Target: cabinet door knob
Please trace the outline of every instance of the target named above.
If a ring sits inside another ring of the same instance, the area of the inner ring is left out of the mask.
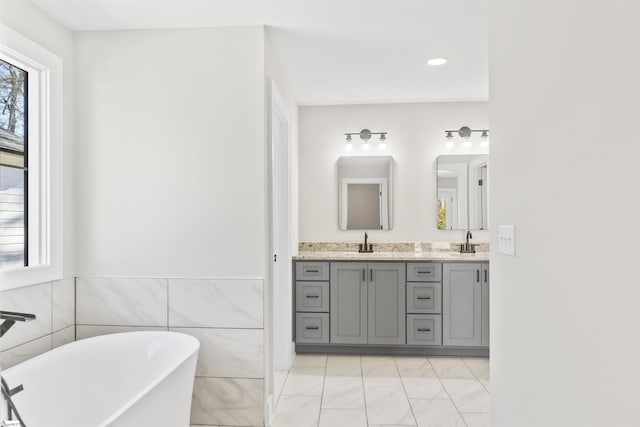
[[[373,282],[373,269],[370,269],[370,282]]]
[[[485,269],[484,272],[484,282],[487,283],[488,283],[488,270]]]
[[[477,277],[476,282],[479,283],[480,283],[480,270],[475,271],[477,272]]]
[[[366,275],[365,268],[363,268],[362,271],[362,281],[365,282],[366,282]]]

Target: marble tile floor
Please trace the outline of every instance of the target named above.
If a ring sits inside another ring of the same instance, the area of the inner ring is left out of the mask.
[[[277,372],[275,380],[275,392],[278,397],[272,427],[390,427],[401,426],[432,427],[489,427],[489,358],[387,356],[297,355],[289,372]]]

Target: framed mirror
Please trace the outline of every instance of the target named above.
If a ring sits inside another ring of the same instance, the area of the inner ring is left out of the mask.
[[[489,212],[488,207],[488,155],[442,155],[437,158],[437,228],[441,230],[464,230],[469,229],[484,230],[488,229]]]
[[[393,228],[392,196],[393,182],[393,158],[388,156],[357,157],[340,157],[337,164],[338,168],[338,203],[339,209],[338,220],[339,230],[372,230],[377,229],[388,230]]]

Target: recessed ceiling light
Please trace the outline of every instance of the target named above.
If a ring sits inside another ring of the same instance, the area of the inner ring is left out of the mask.
[[[427,64],[431,66],[438,66],[446,64],[448,62],[448,58],[442,57],[435,57],[437,58],[432,58],[427,61]]]

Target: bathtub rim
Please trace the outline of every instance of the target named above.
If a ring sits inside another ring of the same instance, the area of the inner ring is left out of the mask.
[[[28,369],[31,364],[36,363],[48,354],[68,350],[68,347],[76,345],[81,342],[85,344],[89,341],[96,341],[115,340],[117,336],[129,335],[164,336],[178,336],[195,346],[181,361],[170,368],[159,371],[157,376],[151,381],[146,384],[119,408],[115,411],[107,418],[99,423],[96,427],[106,427],[117,419],[130,408],[139,401],[155,387],[163,381],[171,374],[190,361],[192,357],[196,356],[196,364],[201,342],[194,336],[180,332],[170,331],[130,331],[96,336],[83,339],[68,343],[39,355],[9,368],[2,370],[2,377],[16,368]]]

